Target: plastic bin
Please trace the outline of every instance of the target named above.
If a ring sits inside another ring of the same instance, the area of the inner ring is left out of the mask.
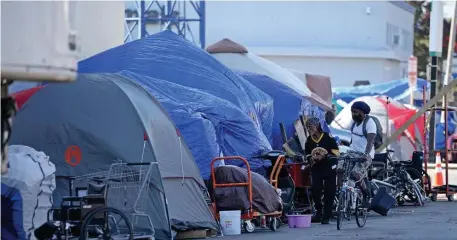
[[[371,209],[375,212],[383,216],[386,216],[388,212],[395,203],[396,202],[395,198],[394,198],[388,194],[385,187],[380,187],[376,194],[373,198],[371,202]]]
[[[240,210],[236,210],[234,211],[221,211],[219,212],[220,218],[220,222],[222,229],[223,234],[227,236],[234,235],[240,235],[241,233],[241,212]]]
[[[312,215],[287,215],[288,219],[288,224],[289,228],[309,228],[311,225],[311,221]]]

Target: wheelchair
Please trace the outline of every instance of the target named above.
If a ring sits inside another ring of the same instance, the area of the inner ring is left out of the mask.
[[[121,211],[115,208],[107,207],[108,193],[108,185],[106,181],[100,178],[94,178],[89,181],[87,188],[76,188],[76,196],[72,196],[72,181],[75,179],[70,179],[70,196],[63,197],[59,208],[53,208],[48,211],[47,218],[47,222],[35,230],[35,237],[40,240],[57,239],[79,239],[83,240],[95,238],[96,239],[133,239],[133,228],[131,223],[127,216]],[[123,220],[124,223],[121,228],[119,223]],[[117,219],[114,215],[120,216]]]

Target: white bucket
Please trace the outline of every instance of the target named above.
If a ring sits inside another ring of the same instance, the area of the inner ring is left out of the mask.
[[[240,210],[237,210],[233,211],[221,211],[219,212],[220,216],[220,223],[222,227],[222,231],[224,235],[240,235],[241,233],[241,212]]]

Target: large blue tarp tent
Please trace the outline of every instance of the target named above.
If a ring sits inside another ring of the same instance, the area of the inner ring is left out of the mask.
[[[126,71],[123,71],[118,73],[139,83],[158,100],[167,111],[177,126],[180,133],[189,147],[200,170],[201,175],[205,180],[209,178],[210,174],[210,163],[212,159],[219,156],[221,152],[226,156],[242,156],[249,159],[250,167],[255,171],[262,166],[270,166],[270,162],[257,159],[252,159],[251,156],[267,151],[271,150],[270,144],[266,141],[263,134],[258,131],[254,122],[235,105],[225,100],[199,90],[157,79]],[[227,162],[239,165],[241,162]]]
[[[408,97],[410,94],[409,85],[407,79],[402,79],[400,80],[396,80],[383,83],[353,87],[341,87],[332,89],[333,95],[333,99],[340,99],[347,103],[351,103],[354,99],[365,96],[371,96],[382,95],[387,96],[393,99],[405,103],[409,103],[403,101],[409,101]],[[428,85],[427,81],[419,78],[417,82],[416,92],[423,93],[423,87]],[[422,106],[422,100],[415,100],[414,105],[417,106]]]
[[[297,92],[281,83],[267,76],[259,74],[243,71],[235,71],[235,73],[239,75],[270,96],[274,99],[274,107],[273,130],[271,141],[273,149],[282,149],[283,143],[279,123],[284,123],[286,130],[287,137],[293,137],[295,133],[294,123],[299,117],[302,114],[309,116],[312,115],[319,117],[320,119],[324,120],[324,111],[318,107],[313,105],[307,100],[298,94]],[[321,123],[326,126],[323,120]]]
[[[120,46],[110,49],[80,62],[77,70],[82,73],[114,73],[124,70],[139,74],[164,80],[204,91],[217,97],[227,100],[237,106],[245,113],[251,117],[267,135],[271,132],[271,125],[273,114],[271,100],[267,95],[255,88],[224,65],[219,62],[206,52],[190,42],[170,31],[164,31],[154,35],[124,44]]]

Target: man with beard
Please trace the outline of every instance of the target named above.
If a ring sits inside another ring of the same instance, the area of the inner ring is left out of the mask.
[[[353,104],[351,108],[353,123],[351,133],[351,142],[350,149],[354,158],[364,157],[367,161],[356,163],[352,171],[351,176],[355,181],[360,181],[360,186],[363,192],[365,205],[366,205],[367,209],[371,193],[368,188],[368,183],[367,179],[368,169],[371,163],[375,153],[374,144],[377,131],[377,127],[375,121],[368,115],[372,109],[364,102],[358,101]]]

